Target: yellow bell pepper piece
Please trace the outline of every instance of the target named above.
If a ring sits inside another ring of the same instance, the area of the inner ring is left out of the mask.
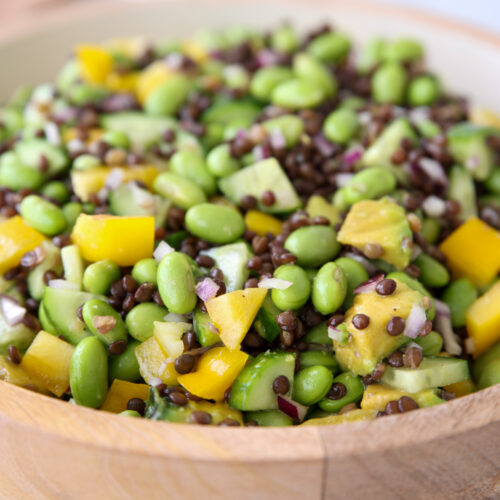
[[[99,128],[92,128],[88,130],[88,138],[84,142],[87,144],[97,141],[101,138],[105,131]],[[64,130],[62,134],[62,138],[65,144],[77,138],[77,129],[72,127]]]
[[[500,130],[500,115],[490,110],[482,108],[472,108],[469,119],[473,123],[479,125],[486,126],[490,126],[496,128]]]
[[[484,222],[476,218],[470,218],[443,241],[440,245],[440,249],[446,257],[449,266],[457,277],[467,277],[479,287],[485,286],[493,280],[500,270],[500,233]]]
[[[249,210],[246,214],[244,219],[246,225],[249,230],[254,232],[259,235],[263,236],[270,232],[275,236],[281,233],[282,229],[282,221],[270,215],[261,212],[256,210]]]
[[[123,74],[115,72],[111,72],[106,76],[105,86],[109,89],[115,92],[125,92],[134,93],[137,87],[138,73],[136,72],[131,72]]]
[[[472,341],[473,347],[471,350],[474,358],[478,357],[496,343],[500,338],[500,280],[483,295],[476,300],[469,308],[466,313],[466,326],[469,337]]]
[[[81,214],[77,220],[72,233],[73,242],[79,247],[82,256],[85,260],[93,262],[108,259],[121,266],[129,266],[144,258],[151,258],[154,246],[154,217],[122,217],[106,215],[91,215]]]
[[[133,398],[138,398],[144,400],[148,398],[149,386],[145,384],[138,383],[134,383],[127,381],[115,379],[109,389],[105,400],[100,410],[103,410],[114,413],[119,413],[126,410],[128,401]]]
[[[51,394],[40,382],[29,375],[22,366],[13,363],[8,360],[6,356],[0,356],[0,379],[7,382],[27,389],[46,394]]]
[[[236,349],[240,347],[241,342],[250,328],[267,294],[267,290],[262,288],[249,288],[242,290],[237,290],[212,299],[206,302],[205,305],[212,322],[220,332],[221,339],[229,349]]]
[[[206,51],[197,41],[193,40],[188,40],[183,43],[181,50],[182,52],[189,57],[199,64],[204,63],[207,59],[208,55]]]
[[[166,356],[175,358],[181,355],[184,350],[184,344],[182,340],[182,335],[193,327],[190,323],[182,322],[159,322],[155,321],[153,333],[160,347]]]
[[[473,381],[469,379],[464,381],[448,385],[443,387],[446,391],[453,393],[457,398],[473,393],[475,390],[475,385]]]
[[[326,417],[316,418],[310,419],[301,424],[302,426],[319,425],[333,425],[342,424],[347,422],[364,421],[371,420],[375,419],[377,414],[377,410],[367,409],[356,409],[358,410],[353,410],[347,413],[336,415],[331,415]]]
[[[157,167],[152,165],[143,165],[145,166],[125,167],[108,167],[104,166],[82,171],[74,170],[71,174],[71,179],[74,192],[81,200],[85,202],[89,200],[90,195],[96,193],[105,186],[106,180],[113,170],[119,169],[122,173],[124,183],[134,180],[142,182],[151,188],[155,179],[158,175],[159,171]]]
[[[54,394],[59,397],[66,392],[69,387],[71,358],[74,350],[74,346],[42,330],[37,335],[23,357],[21,367],[33,378]]]
[[[146,100],[150,93],[167,80],[174,74],[163,61],[157,61],[145,68],[137,77],[136,95],[140,103],[143,104]]]
[[[200,397],[217,401],[223,401],[225,391],[231,386],[238,375],[245,365],[249,355],[239,350],[231,350],[226,347],[220,347],[211,349],[202,355],[198,362],[196,371],[178,377],[178,383],[190,392]]]
[[[318,216],[322,216],[328,218],[332,226],[335,225],[341,221],[340,215],[338,210],[330,203],[326,199],[318,195],[314,195],[309,198],[307,205],[305,209],[311,218]]]
[[[113,61],[112,57],[106,49],[96,45],[79,45],[76,49],[77,58],[82,76],[88,82],[98,84],[104,83],[113,66]]]
[[[36,230],[26,224],[21,217],[16,215],[0,223],[0,274],[18,265],[22,256],[26,253],[33,250],[41,244],[45,239],[43,235]]]
[[[149,385],[154,385],[156,379],[160,378],[162,382],[168,385],[172,385],[177,383],[178,374],[175,369],[174,362],[166,363],[166,357],[159,344],[153,336],[136,347],[135,351],[139,367],[140,374]]]

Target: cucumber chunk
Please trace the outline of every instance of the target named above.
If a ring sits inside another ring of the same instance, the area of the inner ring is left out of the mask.
[[[427,389],[449,385],[458,382],[464,381],[470,379],[468,364],[466,360],[436,356],[424,357],[419,367],[414,369],[406,368],[395,368],[387,366],[382,378],[382,382],[401,390],[414,393]]]
[[[452,199],[460,203],[461,209],[458,215],[460,220],[466,220],[471,217],[477,217],[477,213],[476,192],[473,177],[469,171],[459,166],[453,166],[449,173],[449,177],[448,198]]]
[[[46,286],[43,277],[46,271],[52,270],[60,274],[61,268],[61,250],[47,240],[42,243],[42,246],[46,253],[44,260],[28,273],[27,284],[29,293],[35,300],[41,300],[45,286]]]
[[[276,320],[277,315],[281,313],[282,311],[274,305],[270,295],[267,295],[257,315],[253,325],[258,334],[271,343],[275,338],[279,336],[281,329]]]
[[[293,425],[293,421],[291,417],[282,412],[278,410],[269,410],[267,411],[259,411],[249,412],[245,414],[245,421],[247,422],[252,421],[256,422],[259,426],[268,427],[278,427],[289,426]]]
[[[65,279],[69,282],[76,284],[81,290],[83,277],[83,261],[79,249],[77,245],[70,245],[65,247],[61,251],[61,255]]]
[[[29,346],[35,337],[35,333],[32,330],[22,323],[12,326],[9,325],[5,320],[1,310],[0,312],[0,355],[7,355],[9,344],[17,347],[19,351],[24,352]]]
[[[202,347],[207,347],[221,341],[220,340],[220,336],[213,330],[214,326],[211,322],[210,317],[207,313],[202,312],[200,308],[196,308],[194,312],[193,319],[193,325],[196,336],[198,341]]]

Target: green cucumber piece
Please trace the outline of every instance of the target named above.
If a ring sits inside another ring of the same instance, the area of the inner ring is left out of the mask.
[[[18,348],[19,351],[24,352],[29,346],[35,337],[35,333],[29,328],[21,322],[11,327],[5,320],[1,310],[0,312],[0,355],[8,355],[8,347],[12,345]]]
[[[216,343],[220,342],[220,336],[213,331],[214,326],[208,314],[201,311],[199,307],[195,309],[193,316],[193,327],[198,341],[202,347],[207,347]]]
[[[61,249],[61,257],[63,266],[65,281],[76,284],[81,290],[82,284],[84,267],[82,258],[79,249],[77,245],[69,245]]]
[[[218,102],[209,107],[203,114],[201,120],[204,123],[218,123],[224,125],[228,125],[236,120],[249,126],[251,125],[260,113],[261,107],[254,102],[241,100],[241,101],[225,101]]]
[[[274,305],[270,295],[267,295],[257,315],[253,325],[258,334],[269,342],[271,342],[280,335],[281,329],[276,320],[277,315],[281,313],[282,311]]]
[[[500,359],[500,341],[499,341],[485,353],[472,363],[472,374],[475,381],[479,382],[480,379],[483,372],[489,363],[495,360]]]
[[[55,326],[50,319],[46,311],[45,306],[43,300],[40,304],[38,312],[38,316],[43,330],[46,332],[57,336],[57,330]]]
[[[278,427],[289,426],[293,425],[293,419],[284,413],[278,410],[269,410],[265,411],[257,411],[249,412],[245,414],[245,421],[247,422],[251,421],[256,422],[259,426],[266,427]]]
[[[43,261],[30,271],[27,277],[27,283],[29,294],[38,301],[42,299],[44,289],[46,285],[43,278],[46,271],[51,270],[59,274],[62,270],[61,263],[61,250],[47,240],[42,243],[42,247],[45,249],[46,255]]]
[[[273,390],[273,382],[277,377],[282,375],[288,378],[290,382],[290,393],[293,387],[293,381],[295,365],[295,354],[284,352],[272,352],[268,351],[260,354],[249,363],[240,373],[233,384],[229,403],[231,407],[244,411],[271,410],[278,408],[277,397]]]
[[[460,203],[461,209],[458,216],[460,220],[466,220],[471,217],[477,217],[476,191],[472,174],[467,170],[460,166],[453,166],[449,173],[448,199],[449,198]]]

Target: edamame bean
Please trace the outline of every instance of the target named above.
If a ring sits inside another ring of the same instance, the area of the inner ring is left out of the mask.
[[[299,38],[295,30],[291,26],[287,25],[284,25],[279,27],[272,32],[270,41],[272,49],[284,53],[290,53],[297,49],[299,45]]]
[[[293,69],[296,77],[310,81],[319,86],[322,90],[325,97],[335,97],[338,92],[338,83],[332,72],[323,64],[314,57],[307,53],[300,53],[295,56],[293,62]]]
[[[345,59],[349,52],[351,44],[347,36],[338,32],[328,32],[313,39],[308,45],[307,49],[313,56],[322,61],[327,62],[337,62]]]
[[[336,231],[330,226],[312,225],[299,228],[292,232],[285,241],[284,248],[296,256],[298,265],[305,267],[317,267],[334,258],[340,250],[340,245],[337,241],[336,236]]]
[[[343,144],[347,144],[356,134],[360,124],[357,114],[353,111],[349,109],[339,109],[329,114],[323,125],[323,132],[326,137],[333,142]]]
[[[273,131],[277,131],[285,138],[287,149],[295,146],[298,142],[305,129],[304,122],[298,117],[294,115],[284,115],[265,121],[261,124],[271,135]]]
[[[347,309],[352,306],[353,300],[353,291],[358,286],[369,279],[369,275],[365,269],[360,263],[349,257],[341,257],[334,261],[337,266],[341,268],[346,278],[347,286],[346,296],[343,305],[345,309]]]
[[[162,172],[155,180],[153,185],[155,192],[170,200],[175,205],[185,210],[186,210],[195,205],[206,202],[206,197],[203,191],[193,182],[177,174],[170,172]]]
[[[407,38],[401,38],[387,44],[384,51],[384,59],[388,61],[405,62],[417,60],[423,57],[423,49],[421,44],[415,40]]]
[[[328,392],[333,382],[333,374],[327,367],[320,365],[302,368],[295,376],[293,387],[293,399],[298,402],[305,405],[310,406],[324,398]]]
[[[130,341],[122,354],[111,356],[109,360],[109,381],[111,382],[115,379],[123,380],[131,382],[138,382],[141,377],[139,369],[139,366],[135,352],[136,347],[141,343],[137,341]]]
[[[404,100],[406,89],[407,77],[406,70],[399,63],[393,62],[385,63],[379,67],[372,78],[371,85],[373,98],[376,102],[381,103],[401,104]]]
[[[51,181],[44,186],[41,190],[42,195],[53,199],[59,203],[62,204],[66,203],[70,197],[70,193],[67,187],[64,182],[60,181]]]
[[[361,378],[349,372],[344,372],[334,378],[333,383],[339,383],[344,385],[346,389],[346,394],[342,397],[338,399],[331,399],[327,397],[318,402],[318,406],[323,410],[329,412],[339,412],[345,405],[357,402],[361,400],[364,391],[364,387]]]
[[[478,297],[478,291],[472,282],[466,278],[461,278],[449,284],[442,296],[442,300],[448,305],[450,309],[452,325],[455,327],[460,327],[465,326],[465,315],[467,310]]]
[[[137,411],[133,410],[125,410],[119,413],[120,416],[124,416],[136,418],[142,418],[142,417]]]
[[[274,105],[294,110],[312,108],[320,104],[324,97],[324,92],[320,86],[308,80],[293,78],[276,86],[271,95],[271,101]]]
[[[478,382],[484,370],[490,362],[500,358],[500,342],[498,342],[476,360],[472,364],[472,372],[474,380]]]
[[[309,350],[311,351],[302,352],[300,355],[300,364],[301,368],[304,368],[319,365],[324,366],[330,370],[331,372],[336,373],[340,371],[339,364],[335,357],[331,352],[320,350]]]
[[[325,321],[314,327],[305,335],[304,340],[308,343],[321,344],[331,346],[332,340],[328,336],[328,329],[327,322]]]
[[[282,265],[275,270],[273,276],[278,279],[289,281],[293,284],[285,290],[273,289],[271,292],[271,297],[274,304],[281,310],[293,310],[298,309],[304,305],[309,298],[311,291],[311,284],[306,272],[300,267],[296,265]]]
[[[144,109],[146,113],[150,115],[161,116],[165,115],[170,116],[174,115],[185,101],[191,86],[187,77],[181,74],[176,74],[167,79],[166,81],[154,89],[148,96],[144,104]]]
[[[441,352],[443,345],[443,339],[439,333],[432,330],[429,334],[423,337],[417,337],[415,340],[416,343],[422,347],[422,354],[425,356],[437,355]]]
[[[211,174],[216,177],[223,177],[231,174],[239,170],[240,166],[238,160],[232,157],[230,153],[230,149],[228,144],[220,144],[211,150],[207,156],[206,163],[208,169]]]
[[[126,150],[130,149],[130,140],[128,136],[125,132],[118,130],[108,130],[102,135],[101,140],[104,142],[115,148],[120,148]]]
[[[100,166],[102,163],[100,159],[93,155],[88,154],[84,154],[79,156],[74,160],[72,168],[76,170],[90,170]]]
[[[72,356],[70,372],[70,387],[74,401],[79,405],[95,408],[99,408],[106,398],[108,386],[108,358],[106,350],[104,346],[97,337],[90,336],[81,340],[75,348]]]
[[[81,204],[76,202],[70,202],[66,204],[62,207],[63,214],[66,220],[67,228],[66,226],[67,231],[71,231],[77,220],[79,216],[83,211],[83,208]]]
[[[237,210],[225,206],[208,203],[203,203],[190,208],[187,212],[185,218],[185,224],[187,229],[193,234],[212,243],[220,244],[224,244],[233,242],[241,236],[245,230],[245,223],[243,218]]]
[[[390,193],[395,189],[397,182],[395,175],[386,168],[378,167],[370,167],[362,170],[353,176],[347,184],[342,188],[344,200],[349,206],[363,200],[377,199],[385,195]]]
[[[197,302],[197,297],[195,291],[195,283],[192,269],[185,254],[178,252],[172,252],[164,257],[159,265],[157,275],[158,287],[160,295],[164,303],[170,312],[178,314],[186,314],[193,311]]]
[[[500,383],[500,359],[496,359],[487,364],[483,370],[478,382],[478,389],[481,389],[495,385]]]
[[[341,268],[333,262],[328,262],[321,267],[316,276],[313,282],[312,291],[312,302],[315,308],[324,315],[330,314],[336,311],[342,304],[345,299],[347,291],[347,280]]]
[[[420,280],[425,286],[433,288],[440,288],[448,284],[450,277],[448,270],[434,258],[422,252],[415,260],[414,262],[420,270]]]
[[[109,95],[110,91],[103,86],[99,86],[88,83],[80,82],[69,87],[66,93],[67,98],[73,105],[82,106],[93,103],[97,103],[105,98]]]
[[[91,264],[86,268],[83,274],[83,286],[86,291],[95,294],[107,295],[113,282],[119,279],[121,275],[119,268],[115,263],[109,260],[103,260]]]
[[[430,244],[434,244],[438,241],[441,231],[441,227],[439,223],[436,219],[430,218],[423,218],[422,224],[421,233],[425,240]]]
[[[43,183],[45,179],[45,175],[40,170],[25,166],[19,163],[13,163],[9,161],[5,161],[4,157],[10,153],[5,153],[0,164],[0,185],[16,191],[23,189],[28,189],[37,190]]]
[[[499,194],[500,196],[500,167],[495,167],[491,172],[485,181],[485,187],[491,192],[495,194]]]
[[[162,322],[167,314],[168,313],[167,309],[151,302],[145,302],[137,305],[130,310],[125,318],[126,325],[130,335],[136,339],[142,342],[148,339],[153,335],[154,325],[154,321]]]
[[[431,138],[440,135],[442,131],[439,125],[435,122],[431,120],[422,120],[416,124],[416,128],[421,135],[426,138]]]
[[[157,283],[157,276],[158,262],[152,258],[144,259],[137,262],[134,266],[131,273],[132,277],[140,284],[147,283],[145,282],[153,283],[156,287]]]
[[[171,157],[170,164],[170,168],[172,172],[188,179],[194,183],[203,190],[206,195],[210,196],[216,193],[217,189],[215,178],[208,170],[203,157],[197,151],[189,150],[182,150],[177,152]]]
[[[36,195],[29,195],[22,200],[20,210],[21,215],[25,221],[27,223],[42,233],[47,235],[52,236],[62,233],[66,227],[66,219],[61,209],[54,204]]]
[[[108,304],[102,300],[98,299],[91,299],[84,304],[82,310],[83,319],[87,327],[105,346],[109,346],[117,340],[127,340],[127,333],[124,322],[120,314]]]
[[[269,66],[261,68],[255,72],[250,83],[250,91],[253,96],[261,101],[268,102],[272,92],[277,85],[293,78],[293,73],[290,68],[282,66]]]
[[[441,93],[437,79],[429,75],[423,75],[415,78],[410,82],[408,89],[408,101],[411,106],[427,106],[431,105],[439,98]]]
[[[371,39],[367,44],[362,47],[357,59],[357,67],[359,71],[363,74],[369,73],[375,67],[382,61],[384,54],[386,46],[386,42],[382,39]]]
[[[293,426],[293,419],[284,413],[278,410],[263,410],[261,411],[244,412],[244,417],[246,422],[252,421],[257,423],[261,427],[276,427]]]

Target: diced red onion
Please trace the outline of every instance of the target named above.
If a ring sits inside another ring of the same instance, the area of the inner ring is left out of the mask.
[[[411,309],[406,322],[406,327],[404,331],[405,336],[413,339],[417,338],[420,333],[424,327],[425,323],[427,319],[425,310],[422,306],[418,304],[414,304]]]
[[[205,302],[215,297],[220,287],[212,279],[207,277],[197,284],[195,288],[197,296],[203,301]]]
[[[113,190],[117,188],[123,183],[124,179],[124,173],[122,169],[118,168],[113,168],[106,178],[105,185],[109,189]]]
[[[291,286],[293,285],[293,283],[289,281],[281,279],[273,278],[262,279],[258,284],[258,287],[261,288],[272,289],[285,290]]]
[[[322,156],[326,158],[333,156],[337,149],[335,145],[324,136],[322,134],[318,134],[313,136],[312,140],[314,144]]]
[[[262,49],[257,53],[255,57],[257,63],[259,67],[274,66],[279,64],[282,59],[282,55],[281,57],[280,54],[269,49]]]
[[[297,402],[286,396],[278,395],[277,398],[278,402],[278,406],[281,411],[289,416],[293,419],[299,422],[303,420],[307,412],[308,407],[301,404]]]
[[[170,69],[174,70],[178,70],[182,69],[182,66],[185,58],[181,53],[177,52],[172,52],[166,56],[164,60],[166,64]]]
[[[107,187],[103,187],[98,191],[96,195],[98,200],[102,203],[105,203],[108,198],[109,192],[109,191]]]
[[[344,335],[342,331],[335,327],[331,326],[329,326],[327,332],[329,338],[338,342],[342,342],[343,340]]]
[[[264,145],[256,145],[252,150],[253,155],[255,160],[258,161],[268,158],[271,156],[271,152],[268,146]]]
[[[57,146],[61,144],[61,137],[59,129],[55,122],[47,122],[44,127],[44,130],[47,141],[52,144]]]
[[[478,156],[476,155],[472,155],[466,160],[465,165],[468,170],[475,170],[479,167],[480,161]]]
[[[363,111],[358,113],[358,117],[359,121],[362,125],[368,125],[371,121],[372,120],[372,116],[370,112],[368,111]]]
[[[335,175],[335,179],[337,187],[341,188],[347,185],[354,176],[354,174],[350,173],[340,173]]]
[[[70,153],[75,153],[79,152],[84,151],[85,147],[85,146],[84,142],[80,139],[76,138],[71,140],[65,145]]]
[[[375,291],[377,284],[384,279],[384,275],[385,274],[381,273],[372,277],[368,280],[364,282],[354,289],[354,293],[358,294],[359,293],[366,293]]]
[[[153,253],[153,256],[156,261],[159,262],[167,255],[175,251],[176,250],[165,242],[166,241],[161,241],[156,248]]]
[[[80,287],[75,283],[62,279],[53,279],[55,280],[50,280],[48,284],[50,288],[62,289],[75,291],[79,291]]]
[[[351,166],[355,164],[359,161],[360,161],[363,155],[364,149],[360,146],[354,146],[348,150],[344,153],[343,158],[344,162],[349,166]]]
[[[286,147],[286,140],[284,136],[279,130],[275,129],[273,129],[270,133],[269,138],[270,136],[270,143],[272,148],[275,149],[285,149]]]
[[[369,275],[373,275],[377,270],[375,266],[365,257],[360,255],[353,252],[345,252],[344,256],[352,259],[356,261],[362,265],[368,273]]]
[[[440,217],[444,215],[446,211],[446,204],[444,200],[434,195],[431,195],[424,200],[422,204],[422,208],[426,214],[430,217],[436,218]]]
[[[0,308],[4,319],[6,323],[10,326],[14,326],[21,323],[26,313],[26,309],[19,304],[16,300],[9,296],[1,293],[0,298]]]
[[[448,179],[444,170],[441,164],[435,160],[430,158],[421,158],[418,163],[420,169],[432,179],[443,186],[448,186]]]
[[[409,118],[412,123],[417,124],[418,124],[427,120],[429,120],[430,116],[430,112],[428,107],[421,106],[413,109],[408,113]]]
[[[136,182],[132,181],[128,183],[128,185],[132,192],[134,199],[140,207],[144,209],[153,211],[155,207],[155,198],[150,192],[140,188]]]
[[[435,299],[434,301],[436,310],[436,315],[434,321],[435,330],[440,333],[443,338],[444,347],[445,351],[454,356],[461,354],[462,348],[457,340],[457,336],[454,332],[452,327],[450,310],[447,304],[441,301]]]

